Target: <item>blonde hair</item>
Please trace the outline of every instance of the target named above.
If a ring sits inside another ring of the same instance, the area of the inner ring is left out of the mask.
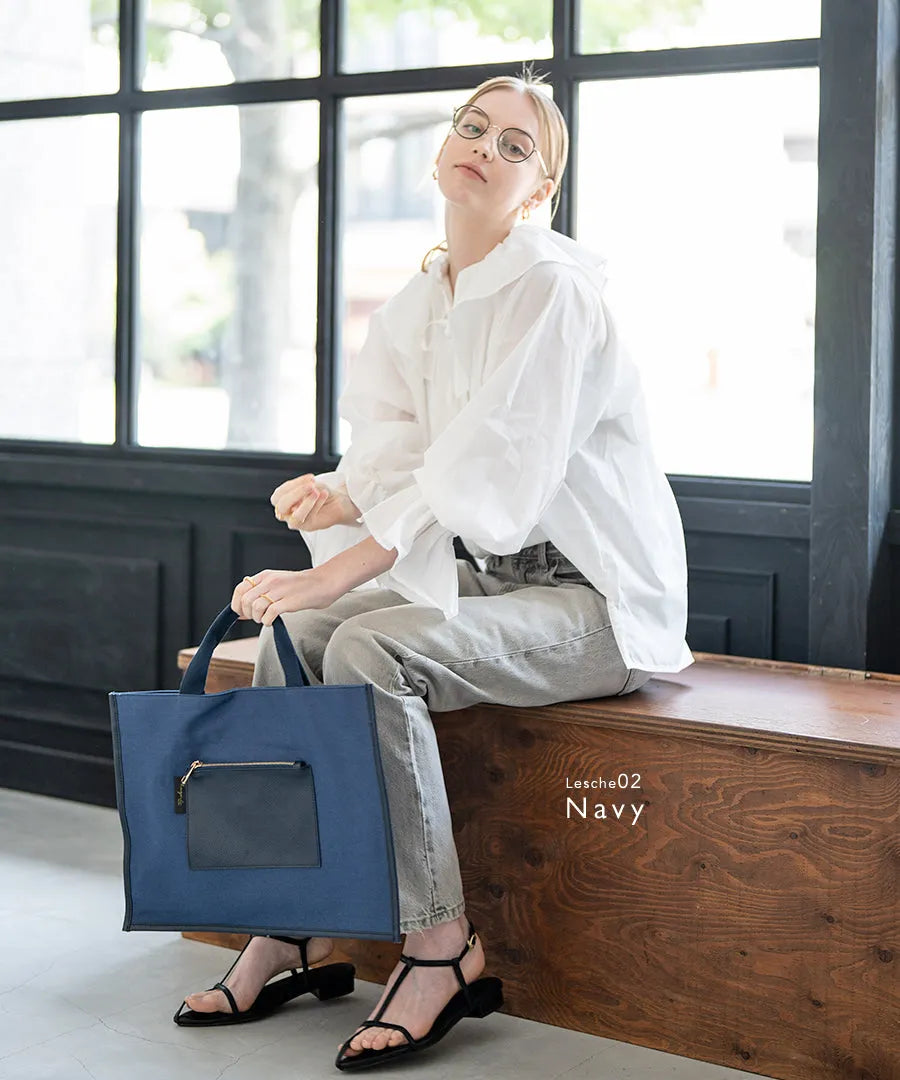
[[[523,65],[521,76],[496,76],[483,81],[464,104],[471,104],[488,91],[499,88],[510,88],[527,95],[536,108],[539,124],[539,145],[553,183],[551,210],[551,222],[558,208],[561,182],[568,160],[569,136],[566,121],[553,99],[541,87],[544,76],[535,74],[527,65]],[[423,258],[421,268],[426,273],[430,255],[438,250],[447,251],[447,241],[443,240],[428,251]],[[438,159],[450,135],[449,131],[438,153]]]

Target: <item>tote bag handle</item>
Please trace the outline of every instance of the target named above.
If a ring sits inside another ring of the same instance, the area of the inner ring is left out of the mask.
[[[179,692],[185,694],[204,695],[208,669],[214,649],[223,639],[239,616],[229,605],[223,609],[210,626],[203,638],[181,681]],[[310,686],[309,681],[296,653],[282,618],[278,614],[272,624],[277,651],[285,677],[285,686]]]

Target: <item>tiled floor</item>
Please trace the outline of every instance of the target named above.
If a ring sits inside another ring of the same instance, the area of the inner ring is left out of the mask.
[[[235,953],[185,940],[175,933],[122,932],[121,835],[117,814],[112,810],[0,789],[0,1080],[183,1080],[221,1080],[311,1080],[341,1075],[333,1063],[337,1047],[369,1013],[382,992],[377,984],[357,981],[355,994],[325,1003],[304,996],[261,1023],[194,1031],[178,1028],[171,1018],[185,992],[210,985],[226,971]],[[750,1074],[497,1013],[482,1020],[462,1020],[436,1047],[409,1061],[364,1072],[374,1077],[420,1076],[435,1080],[515,1077],[519,1080],[747,1080]]]

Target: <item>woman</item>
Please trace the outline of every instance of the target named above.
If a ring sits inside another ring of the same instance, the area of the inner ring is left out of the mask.
[[[444,196],[447,246],[375,313],[340,400],[341,415],[351,423],[352,440],[335,473],[287,480],[270,497],[277,518],[302,534],[312,553],[312,570],[258,572],[235,587],[233,610],[263,624],[253,685],[283,685],[270,627],[280,613],[313,683],[372,683],[396,855],[404,954],[371,1015],[342,1046],[335,1063],[343,1070],[390,1059],[436,1041],[463,1015],[483,1015],[500,1005],[499,980],[483,978],[484,946],[467,917],[436,738],[429,714],[482,702],[533,705],[633,692],[656,671],[679,671],[694,661],[686,644],[686,558],[681,520],[666,476],[653,457],[638,373],[620,344],[604,301],[602,261],[570,238],[518,220],[558,191],[569,149],[565,121],[552,101],[530,76],[488,79],[455,114],[433,173]],[[214,1013],[225,1021],[251,1008],[272,976],[328,957],[331,939],[303,939],[304,955],[290,939],[253,938],[227,977],[230,1001],[220,989],[187,997],[193,1015]],[[452,544],[457,535],[476,560],[456,559]]]

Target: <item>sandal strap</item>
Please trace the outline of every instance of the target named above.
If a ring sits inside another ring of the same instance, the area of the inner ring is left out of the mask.
[[[414,964],[420,966],[447,966],[458,963],[474,947],[477,934],[471,920],[469,920],[468,927],[468,936],[465,944],[461,951],[455,958],[443,959],[424,959],[408,956],[401,952],[400,959],[407,963]]]
[[[309,937],[301,938],[272,934],[265,936],[298,946],[300,950],[304,976],[308,976],[309,968],[307,954],[307,945],[310,939]]]
[[[237,958],[223,977],[223,980],[228,977],[234,969],[254,936],[264,936],[274,938],[300,947],[304,976],[308,975],[309,970],[307,956],[307,943],[310,938],[299,938],[276,935],[251,935],[247,942],[241,950]],[[238,1009],[236,1001],[230,988],[221,980],[208,989],[212,990],[217,989],[222,991],[226,997],[233,1014],[238,1014],[242,1011]]]
[[[241,949],[237,956],[228,970],[222,977],[222,983],[226,980],[240,961],[250,944],[254,935],[250,935],[247,941]],[[214,987],[209,989],[214,989],[218,987]]]
[[[210,989],[219,989],[224,993],[234,1014],[238,1014],[240,1011],[237,1006],[236,1002],[229,988],[223,982],[218,982]]]
[[[377,1026],[384,1028],[399,1030],[407,1039],[411,1045],[420,1040],[415,1039],[403,1025],[376,1020],[368,1020],[360,1023],[360,1028],[366,1027]],[[345,1047],[361,1032],[357,1031],[347,1039],[344,1045]]]
[[[250,935],[234,961],[220,981],[208,989],[211,990],[219,989],[223,991],[228,1001],[233,1013],[237,1014],[241,1010],[238,1010],[235,1000],[228,987],[224,984],[224,980],[228,978],[243,956],[249,945],[254,935]]]
[[[412,965],[421,966],[452,966],[464,995],[467,1005],[471,1010],[476,1005],[471,994],[470,985],[466,981],[461,970],[460,962],[470,949],[474,948],[477,933],[470,919],[468,925],[468,937],[463,948],[457,956],[449,959],[423,959],[409,956],[403,953],[400,954],[400,958],[406,966],[394,985],[393,991],[397,987]],[[385,1002],[383,1007],[377,1015],[381,1016],[392,993]]]
[[[426,960],[400,953],[400,958],[404,964],[404,968],[394,983],[374,1018],[360,1023],[359,1028],[375,1026],[400,1030],[411,1045],[419,1041],[413,1038],[404,1026],[399,1024],[382,1021],[380,1019],[402,982],[413,966],[452,966],[462,989],[468,1007],[474,1011],[475,1003],[471,994],[470,984],[466,982],[461,970],[460,961],[475,945],[476,931],[470,919],[468,925],[468,938],[463,948],[457,956],[448,959]],[[346,1040],[342,1047],[342,1053],[359,1032],[358,1030]]]
[[[401,984],[411,969],[411,958],[401,956],[405,965],[403,970],[397,978],[378,1011],[373,1019],[373,1022],[380,1019]]]

